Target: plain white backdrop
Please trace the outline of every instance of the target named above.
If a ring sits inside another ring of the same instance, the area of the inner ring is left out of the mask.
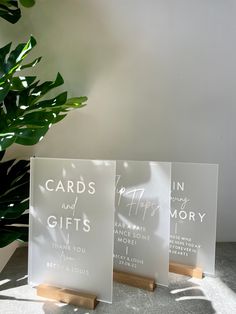
[[[31,33],[36,37],[38,44],[31,57],[42,55],[44,60],[37,67],[36,73],[44,80],[55,78],[57,71],[61,72],[65,80],[65,89],[69,91],[69,96],[85,95],[89,97],[88,106],[72,113],[59,124],[53,127],[41,143],[31,148],[15,145],[8,151],[7,158],[29,156],[106,159],[155,160],[162,161],[182,161],[210,163],[219,163],[219,184],[217,241],[236,241],[235,174],[236,134],[235,129],[236,101],[236,1],[232,0],[52,0],[38,0],[33,8],[23,10],[23,18],[15,26],[0,20],[0,42],[2,46],[10,41],[16,43],[27,40]]]

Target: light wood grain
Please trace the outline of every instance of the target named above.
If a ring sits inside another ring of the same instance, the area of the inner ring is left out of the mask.
[[[203,272],[202,268],[198,267],[195,267],[182,264],[174,263],[170,263],[169,266],[169,271],[175,273],[179,274],[184,275],[190,276],[195,278],[202,279],[203,277]]]
[[[114,270],[113,273],[113,277],[114,281],[132,286],[150,291],[154,291],[154,290],[156,287],[155,281],[154,279],[141,276],[134,274],[123,272],[118,271]]]
[[[89,309],[93,309],[97,306],[98,302],[95,295],[91,294],[83,293],[77,291],[66,289],[56,287],[44,284],[40,284],[42,285],[37,286],[37,295],[43,297],[44,297],[68,304],[72,304],[77,306],[82,307]]]

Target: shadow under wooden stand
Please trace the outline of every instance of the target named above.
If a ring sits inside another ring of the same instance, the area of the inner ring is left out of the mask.
[[[55,300],[61,302],[89,309],[95,309],[95,308],[99,302],[97,301],[97,297],[94,295],[85,293],[81,293],[77,291],[51,286],[44,284],[40,284],[42,285],[37,286],[37,295],[43,297]]]
[[[170,263],[169,266],[169,271],[175,273],[183,275],[190,276],[195,278],[202,279],[203,277],[203,272],[202,268],[198,267],[195,267],[187,265],[175,263]]]
[[[155,280],[150,278],[145,277],[134,274],[123,272],[118,271],[114,270],[113,273],[113,277],[114,281],[132,286],[150,291],[154,291],[156,287]]]

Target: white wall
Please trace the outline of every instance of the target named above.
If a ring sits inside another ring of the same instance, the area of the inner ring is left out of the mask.
[[[0,22],[0,42],[26,40],[30,33],[34,34],[39,42],[34,54],[45,56],[38,70],[42,78],[52,79],[59,70],[66,80],[65,86],[71,96],[84,94],[89,96],[88,107],[70,114],[63,122],[53,127],[44,140],[32,150],[16,146],[8,153],[8,157],[35,154],[39,156],[86,158],[182,161],[216,163],[220,165],[217,238],[221,241],[236,241],[235,176],[236,133],[235,128],[236,104],[236,1],[232,0],[49,0],[37,0],[34,8],[24,11],[22,20],[15,26]]]

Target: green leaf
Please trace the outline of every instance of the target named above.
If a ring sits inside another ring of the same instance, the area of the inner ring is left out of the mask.
[[[46,126],[39,128],[32,127],[32,128],[28,126],[28,127],[24,129],[15,130],[16,138],[15,142],[22,145],[34,145],[40,141],[44,136],[47,132],[49,128],[49,126]]]
[[[36,77],[36,76],[20,76],[18,77],[14,77],[11,82],[11,90],[16,91],[21,91],[29,87],[35,81]]]
[[[20,19],[21,15],[21,11],[18,7],[18,5],[17,1],[5,1],[1,0],[0,3],[0,17],[13,24],[14,24]]]
[[[17,70],[18,71],[31,67],[34,67],[35,66],[41,61],[42,57],[39,57],[35,59],[35,60],[28,64],[20,66]]]
[[[6,57],[9,52],[11,47],[11,43],[10,43],[5,46],[1,48],[0,49],[0,77],[2,77],[5,72],[4,70],[5,62]]]
[[[10,54],[7,61],[7,70],[9,74],[13,74],[15,72],[19,65],[34,47],[37,43],[34,37],[32,35],[27,43],[25,43],[19,44]]]
[[[0,80],[0,103],[4,100],[8,93],[10,89],[10,82],[6,80],[7,81],[1,82]]]
[[[22,5],[23,6],[28,8],[34,6],[35,4],[35,0],[20,0],[20,2]]]
[[[54,123],[57,123],[64,119],[66,116],[66,114],[58,114],[54,119]]]
[[[60,86],[65,82],[60,74],[61,73],[57,73],[57,75],[55,81],[47,81],[38,86],[34,88],[31,94],[31,98],[33,102],[34,103],[35,103],[46,94],[51,90],[59,86]]]
[[[18,161],[14,160],[9,160],[4,162],[0,162],[0,176],[1,180],[0,189],[0,247],[3,247],[8,244],[17,239],[20,239],[27,242],[28,236],[28,227],[24,227],[28,224],[28,214],[24,212],[29,208],[29,161],[23,160]]]
[[[12,0],[0,0],[0,4],[9,5],[11,5]],[[13,1],[17,2],[17,0],[13,0]]]
[[[22,236],[22,232],[15,230],[9,230],[2,228],[0,228],[0,248],[4,247],[18,239],[18,238]]]
[[[16,138],[15,134],[11,132],[7,133],[0,133],[0,151],[3,151],[4,150],[10,146],[15,142]]]
[[[20,109],[18,109],[17,100],[17,94],[14,92],[10,90],[7,96],[5,97],[4,101],[5,111],[4,110],[5,115],[6,116],[1,118],[4,119],[7,124],[11,124],[15,117],[15,113]]]
[[[3,220],[3,216],[6,219],[16,219],[20,217],[29,207],[29,201],[27,200],[21,203],[15,204],[14,203],[8,204],[8,207],[4,206],[4,204],[0,204],[0,216]],[[13,206],[10,206],[11,205]]]
[[[47,100],[41,101],[36,104],[35,103],[34,109],[30,109],[32,108],[30,106],[26,111],[26,113],[33,112],[43,111],[47,109],[49,110],[47,111],[55,111],[55,107],[58,106],[60,107],[61,106],[65,104],[67,99],[67,92],[63,92],[54,98]]]
[[[88,99],[86,96],[81,96],[83,97],[76,97],[67,99],[66,103],[64,103],[68,106],[75,107],[73,106],[77,107],[82,105],[83,104],[84,107],[86,105],[82,103],[85,103]]]
[[[0,0],[0,4],[7,5],[5,6],[12,7],[10,6],[17,8],[18,8],[18,0]]]
[[[1,238],[0,241],[0,247],[3,247],[18,239],[19,239],[26,242],[27,240],[28,242],[28,227],[19,227],[9,226],[5,226],[1,228],[0,229]]]

